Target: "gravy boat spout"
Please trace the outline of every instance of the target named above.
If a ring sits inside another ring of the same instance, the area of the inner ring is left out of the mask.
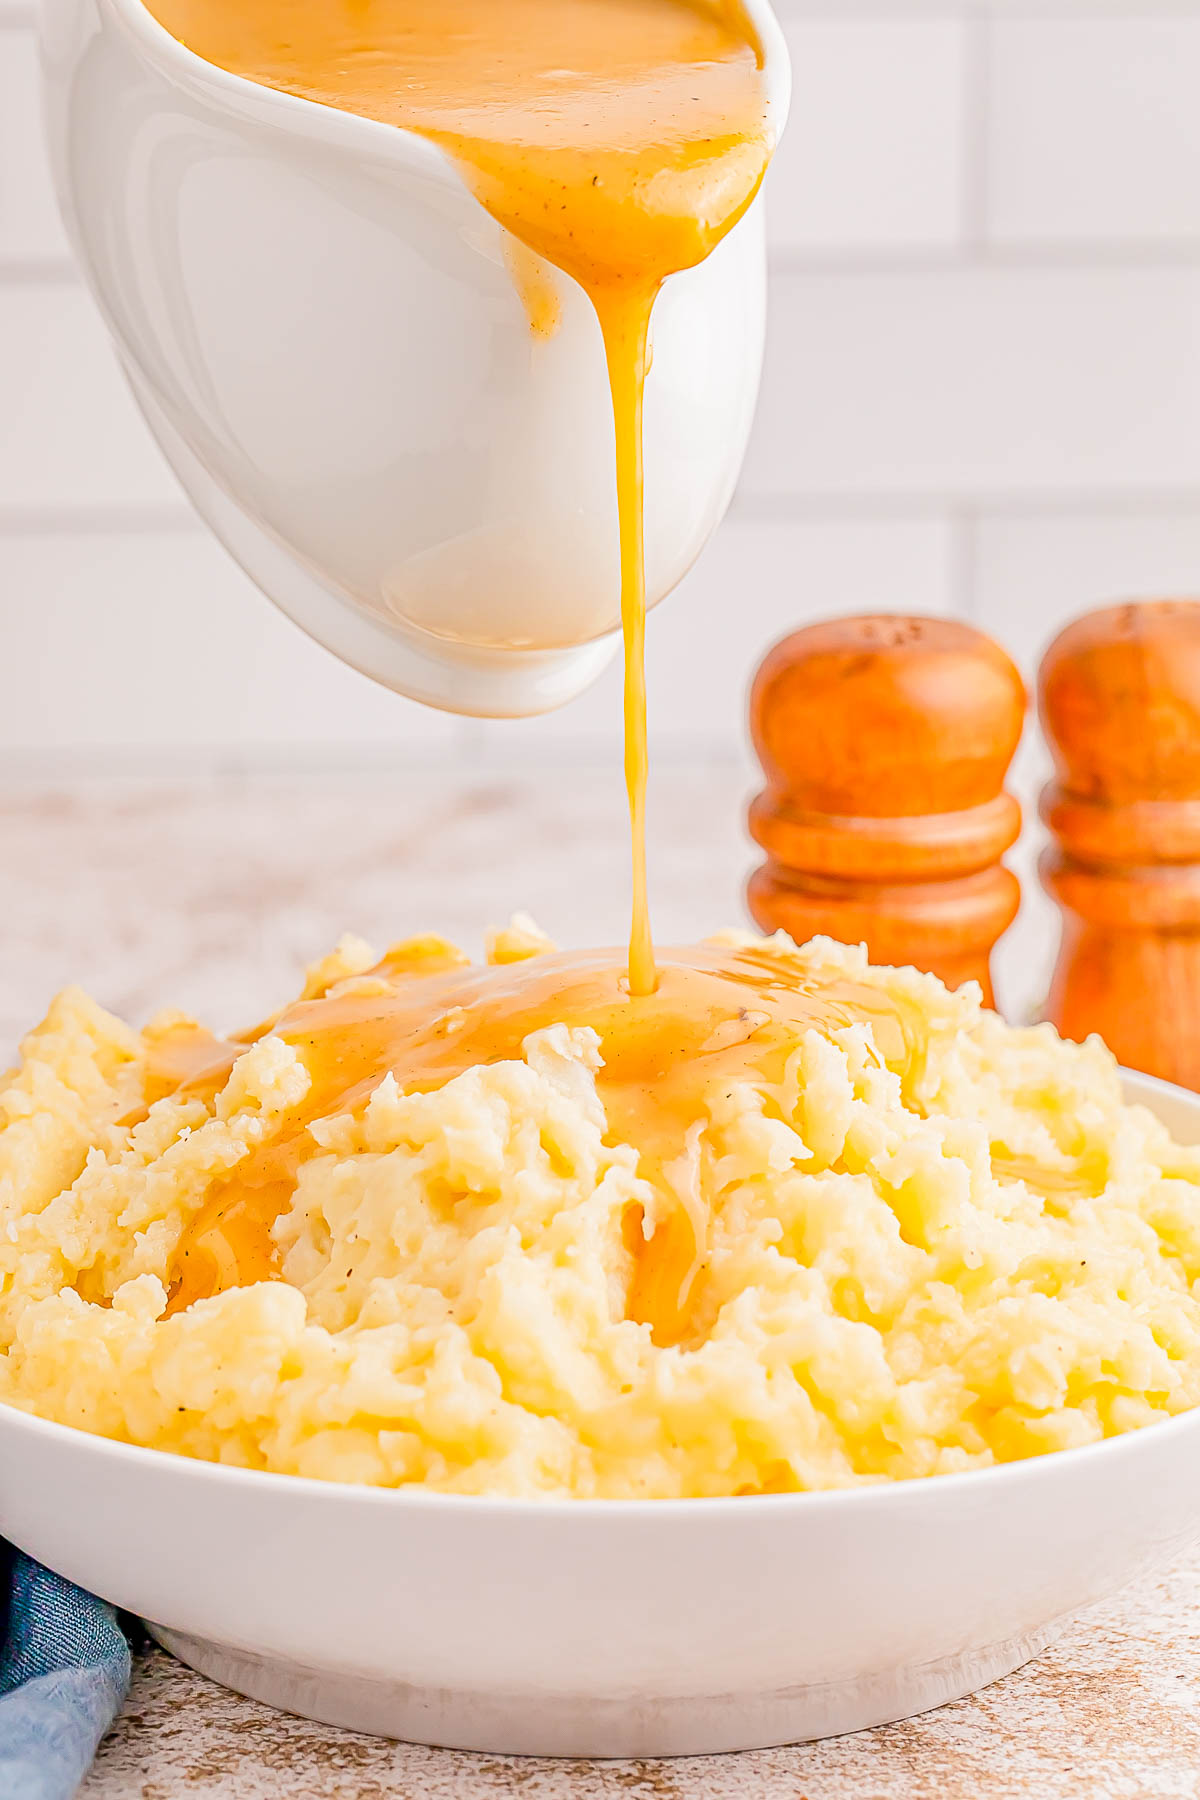
[[[48,127],[56,185],[72,242],[149,425],[198,512],[267,595],[323,646],[400,693],[452,711],[505,717],[547,711],[585,688],[611,656],[620,607],[611,402],[599,324],[581,288],[523,251],[481,207],[443,151],[415,134],[266,88],[207,64],[172,38],[139,0],[42,0],[40,19]],[[655,310],[645,420],[647,582],[652,605],[678,583],[723,515],[738,475],[756,397],[766,308],[761,197],[705,263],[668,281]],[[763,0],[744,0],[763,50],[774,133],[781,131],[789,94],[784,39]],[[531,282],[552,288],[561,320],[552,336],[534,335],[528,311]]]

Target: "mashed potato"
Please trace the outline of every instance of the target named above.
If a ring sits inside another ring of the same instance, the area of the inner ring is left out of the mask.
[[[593,1031],[555,1025],[527,1037],[521,1058],[470,1069],[435,1092],[404,1094],[389,1076],[353,1114],[324,1120],[273,1235],[283,1278],[235,1288],[167,1314],[174,1254],[212,1187],[275,1135],[310,1083],[301,1051],[271,1034],[241,1054],[218,1093],[147,1099],[148,1059],[161,1025],[139,1035],[72,990],[58,997],[0,1094],[0,1399],[94,1433],[230,1464],[346,1481],[508,1495],[695,1496],[838,1487],[973,1468],[1089,1442],[1174,1414],[1200,1401],[1200,1150],[1179,1147],[1145,1110],[1123,1106],[1113,1060],[1099,1044],[1067,1045],[1047,1026],[1019,1030],[915,971],[868,970],[861,953],[819,940],[801,954],[814,976],[870,982],[916,1021],[916,1052],[899,1057],[862,1024],[799,1033],[779,1083],[719,1084],[688,1148],[708,1220],[703,1292],[685,1340],[666,1347],[627,1314],[631,1213],[651,1235],[660,1219],[634,1149],[611,1140],[595,1081],[603,1049]],[[312,993],[356,980],[370,957],[351,941],[309,981]],[[502,939],[496,959],[540,947]]]

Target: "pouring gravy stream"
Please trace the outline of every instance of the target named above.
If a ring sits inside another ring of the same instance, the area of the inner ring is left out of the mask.
[[[260,84],[417,133],[442,147],[514,246],[508,260],[537,332],[553,331],[557,313],[531,263],[540,258],[580,283],[594,307],[603,337],[613,408],[625,670],[625,768],[632,838],[633,916],[626,968],[608,952],[538,959],[515,969],[463,970],[449,946],[404,947],[375,973],[383,992],[302,1002],[273,1025],[301,1050],[313,1081],[309,1097],[280,1136],[212,1194],[180,1245],[173,1309],[233,1284],[278,1273],[270,1226],[288,1203],[302,1161],[316,1150],[307,1125],[361,1104],[390,1070],[407,1088],[435,1087],[477,1063],[518,1056],[529,1032],[553,1023],[590,1024],[600,1033],[604,1063],[598,1082],[613,1134],[638,1149],[640,1173],[673,1202],[648,1238],[636,1217],[627,1236],[635,1260],[628,1305],[665,1342],[680,1340],[703,1260],[705,1228],[684,1168],[689,1130],[703,1115],[706,1084],[724,1077],[779,1080],[788,1047],[806,1023],[841,1024],[879,1012],[879,996],[869,990],[816,993],[785,960],[694,947],[656,962],[647,904],[645,843],[646,735],[642,417],[651,313],[664,280],[701,262],[743,215],[760,186],[771,152],[760,48],[737,0],[378,0],[148,0],[153,13],[172,35],[207,61]],[[162,1048],[162,1086],[213,1086],[246,1042],[225,1046],[199,1039]]]
[[[172,35],[207,61],[260,84],[418,133],[446,149],[483,206],[521,244],[576,280],[589,295],[602,328],[613,402],[625,666],[626,775],[631,815],[633,886],[629,989],[636,996],[653,990],[655,971],[645,877],[646,707],[644,679],[645,585],[643,539],[642,410],[651,311],[663,280],[702,261],[741,217],[759,189],[770,155],[760,52],[737,0],[395,0],[150,0],[150,9]]]

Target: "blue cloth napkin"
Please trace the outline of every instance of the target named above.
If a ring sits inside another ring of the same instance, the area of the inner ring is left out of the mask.
[[[0,1542],[0,1797],[4,1800],[70,1800],[88,1770],[98,1743],[118,1712],[128,1686],[130,1671],[129,1648],[113,1609]]]

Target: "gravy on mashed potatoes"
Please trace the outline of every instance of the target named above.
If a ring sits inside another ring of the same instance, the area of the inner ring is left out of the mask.
[[[379,963],[354,939],[310,973],[302,1000],[259,1031],[225,1043],[176,1015],[134,1032],[75,990],[59,996],[0,1093],[0,1400],[90,1432],[233,1465],[355,1482],[489,1494],[667,1498],[820,1489],[969,1469],[1100,1439],[1185,1410],[1200,1397],[1200,1149],[1181,1148],[1146,1110],[1123,1105],[1115,1063],[1100,1043],[1065,1044],[1048,1025],[1019,1030],[916,971],[868,968],[861,950],[731,935],[687,951],[663,951],[656,994],[630,1005],[619,952],[563,957],[524,924],[495,937],[485,971],[437,938],[400,944]]]

